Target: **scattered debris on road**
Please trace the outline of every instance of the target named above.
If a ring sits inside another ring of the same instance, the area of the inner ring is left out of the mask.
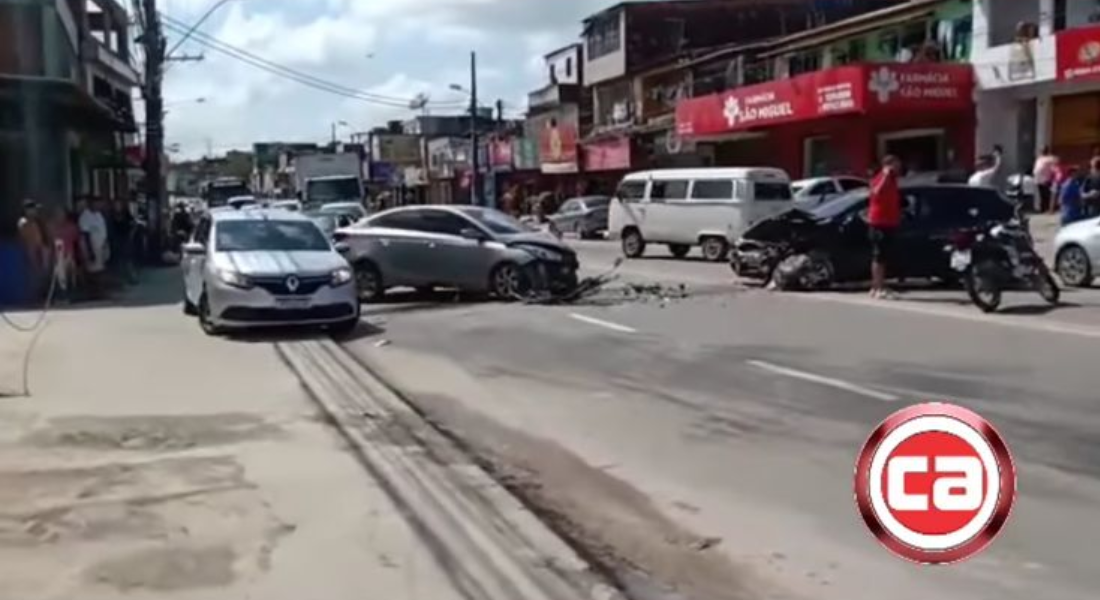
[[[560,291],[552,289],[548,286],[540,286],[533,288],[525,294],[518,294],[517,299],[527,304],[535,304],[548,305],[573,303],[592,296],[598,293],[608,284],[618,279],[617,271],[624,259],[618,258],[611,269],[600,275],[586,278],[578,282],[576,286],[566,291]],[[529,273],[528,277],[530,281],[542,281],[546,279]],[[533,268],[537,268],[537,263],[533,263]]]

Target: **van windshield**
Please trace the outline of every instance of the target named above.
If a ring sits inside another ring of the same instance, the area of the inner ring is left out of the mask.
[[[784,201],[793,199],[791,187],[790,183],[766,182],[754,182],[754,199],[757,201]]]

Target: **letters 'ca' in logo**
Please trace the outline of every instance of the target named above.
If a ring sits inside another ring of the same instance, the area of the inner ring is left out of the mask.
[[[891,96],[901,88],[897,73],[885,66],[876,70],[871,74],[868,86],[869,90],[875,93],[880,103],[885,104],[889,101]]]
[[[723,114],[725,117],[729,126],[732,127],[736,126],[740,120],[742,115],[742,108],[739,99],[733,96],[729,96],[725,101],[723,109]]]
[[[859,454],[855,474],[855,496],[858,509],[873,534],[888,550],[902,558],[922,564],[950,564],[970,558],[987,547],[1006,524],[1016,495],[1016,470],[1006,443],[989,422],[970,410],[950,404],[931,403],[912,406],[893,414],[875,429]]]

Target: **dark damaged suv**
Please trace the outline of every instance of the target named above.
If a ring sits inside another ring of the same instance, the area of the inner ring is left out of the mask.
[[[815,287],[826,287],[833,283],[867,280],[871,255],[866,217],[869,191],[865,189],[846,194],[810,210],[795,209],[757,223],[745,232],[731,254],[731,268],[741,277],[771,280],[776,267],[792,257],[813,256],[817,271]],[[903,220],[893,245],[890,277],[913,279],[934,278],[952,281],[955,277],[945,248],[959,231],[990,223],[1007,222],[1015,217],[1015,207],[995,190],[957,185],[921,185],[903,184],[901,188],[903,204]]]

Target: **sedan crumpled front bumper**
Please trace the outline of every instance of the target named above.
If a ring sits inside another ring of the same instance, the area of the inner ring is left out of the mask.
[[[730,254],[730,262],[731,268],[738,277],[747,278],[763,279],[768,278],[780,260],[781,252],[781,247],[749,240],[739,240],[734,246]]]

